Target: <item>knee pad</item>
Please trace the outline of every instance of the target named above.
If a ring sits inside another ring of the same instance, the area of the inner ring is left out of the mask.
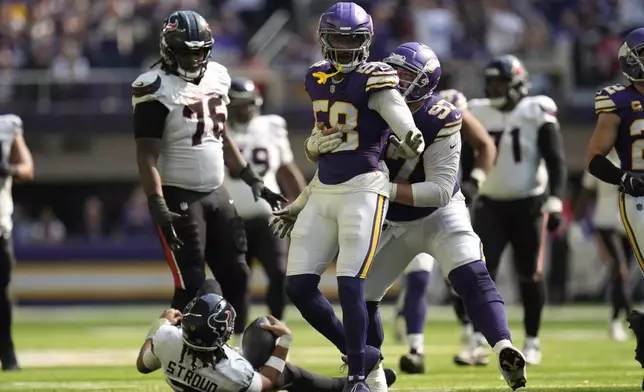
[[[477,261],[459,267],[451,271],[448,277],[456,293],[461,297],[468,307],[477,307],[490,302],[498,302],[503,303],[503,299],[499,292],[486,267],[481,261]]]
[[[297,275],[287,276],[285,282],[285,290],[288,297],[294,305],[301,301],[307,300],[315,295],[319,291],[318,287],[320,280],[320,276],[313,274],[306,274],[302,275]]]
[[[413,258],[412,260],[405,270],[405,274],[420,271],[431,272],[433,269],[435,263],[435,259],[431,256],[424,253],[422,253]]]

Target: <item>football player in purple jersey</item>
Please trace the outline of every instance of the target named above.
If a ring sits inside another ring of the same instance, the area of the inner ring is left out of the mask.
[[[286,293],[308,323],[333,342],[346,357],[349,370],[346,391],[358,392],[382,390],[373,384],[383,385],[384,375],[379,364],[381,357],[379,349],[366,345],[367,326],[374,314],[368,310],[364,298],[364,281],[372,264],[385,216],[391,186],[382,158],[391,131],[401,140],[399,149],[402,155],[412,158],[417,156],[424,150],[424,141],[403,98],[397,89],[398,79],[397,72],[385,63],[367,61],[374,30],[371,18],[360,6],[350,2],[338,2],[321,15],[318,30],[318,38],[325,60],[312,65],[305,77],[305,87],[311,99],[317,125],[313,133],[318,135],[321,127],[342,130],[337,135],[339,143],[331,149],[322,149],[318,138],[310,138],[306,144],[307,155],[318,161],[318,172],[304,194],[310,196],[303,208],[297,201],[277,214],[296,221],[292,231],[287,268]],[[336,317],[332,308],[318,288],[321,274],[336,254],[339,299],[343,312],[343,323]],[[368,384],[367,376],[373,374],[380,382]]]
[[[435,257],[441,265],[443,272],[465,304],[469,316],[481,331],[498,356],[498,365],[505,380],[513,390],[526,385],[525,359],[520,351],[513,346],[504,309],[504,302],[484,264],[480,239],[473,231],[468,212],[457,180],[460,160],[462,114],[456,107],[433,93],[440,77],[440,63],[433,51],[425,45],[412,42],[400,46],[383,61],[396,69],[400,80],[399,88],[413,114],[414,120],[427,144],[422,154],[417,157],[409,158],[399,153],[399,142],[392,136],[387,153],[386,163],[392,177],[389,209],[386,216],[386,228],[383,232],[373,265],[365,284],[365,297],[370,314],[378,314],[379,303],[388,289],[416,255],[426,253]],[[402,368],[422,360],[422,336],[425,318],[419,318],[409,325],[421,339],[417,349],[402,357],[400,363]],[[380,348],[384,338],[380,317],[372,317],[370,321],[367,337],[367,345]],[[323,135],[334,131],[325,130]]]
[[[588,147],[586,155],[587,170],[601,181],[620,186],[619,203],[620,215],[630,243],[640,267],[644,273],[644,258],[641,245],[644,237],[644,218],[641,212],[644,199],[644,103],[644,28],[638,28],[628,34],[618,52],[619,63],[624,76],[631,82],[626,86],[618,84],[606,87],[596,93],[595,102],[595,109],[597,116],[596,126]],[[644,313],[633,310],[627,319],[637,339],[636,359],[644,368]],[[620,167],[616,166],[606,157],[614,147],[619,158]]]

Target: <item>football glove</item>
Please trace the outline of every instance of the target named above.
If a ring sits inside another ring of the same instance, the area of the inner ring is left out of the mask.
[[[183,245],[182,241],[178,238],[174,228],[174,222],[183,217],[181,215],[169,210],[163,197],[159,195],[155,194],[148,197],[148,203],[152,218],[161,232],[163,238],[168,246],[173,252],[179,250]]]
[[[634,197],[640,197],[644,196],[644,180],[642,177],[633,175],[630,173],[624,173],[621,179],[620,189],[625,193]]]
[[[323,123],[316,123],[316,125],[313,129],[310,137],[305,140],[305,149],[307,157],[312,161],[316,161],[319,155],[332,152],[343,143],[343,132],[339,131],[328,135],[323,135],[322,132],[325,128]]]
[[[557,230],[562,222],[562,212],[563,206],[562,202],[559,198],[554,196],[550,196],[547,200],[543,207],[542,211],[548,214],[547,228],[550,232]]]
[[[273,217],[269,223],[269,227],[273,229],[273,234],[283,238],[290,236],[291,233],[298,215],[304,208],[311,194],[310,185],[305,187],[301,194],[291,204],[284,208],[273,212]]]
[[[425,148],[425,143],[421,132],[417,129],[414,129],[407,132],[403,141],[401,142],[399,147],[400,151],[399,153],[409,159],[414,158],[421,154]]]
[[[265,185],[262,179],[247,165],[240,173],[240,178],[250,186],[254,199],[256,202],[261,198],[267,201],[273,210],[277,210],[281,208],[281,203],[289,201],[282,195],[274,192],[267,187]]]

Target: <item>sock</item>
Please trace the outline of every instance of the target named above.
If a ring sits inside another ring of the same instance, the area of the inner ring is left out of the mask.
[[[527,282],[520,282],[519,285],[524,311],[524,326],[526,336],[538,336],[541,320],[542,311],[545,301],[545,283],[541,281],[536,282],[532,281]]]
[[[0,354],[7,352],[13,352],[14,349],[11,335],[12,315],[12,305],[8,293],[8,287],[0,288]]]
[[[183,311],[186,306],[196,295],[198,291],[197,289],[191,290],[193,289],[188,289],[188,290],[175,287],[173,296],[172,301],[170,307],[178,310]]]
[[[463,326],[470,325],[471,323],[466,311],[465,306],[461,298],[457,295],[452,295],[451,300],[455,313],[459,322]]]
[[[335,345],[341,353],[346,354],[346,340],[343,325],[335,314],[333,308],[329,302],[322,294],[318,288],[320,277],[314,274],[306,274],[300,275],[288,276],[286,280],[286,293],[293,304],[300,312],[303,318],[314,328]]]
[[[427,310],[427,290],[430,277],[430,273],[426,271],[414,271],[406,275],[406,292],[404,306],[403,308],[408,336],[409,334],[421,334],[423,333]]]
[[[410,347],[410,352],[419,353],[417,354],[422,354],[424,350],[424,335],[421,333],[417,334],[408,334],[407,337]]]
[[[286,297],[284,287],[285,281],[285,277],[279,274],[276,276],[271,276],[269,279],[269,284],[267,289],[266,300],[269,310],[273,316],[280,320],[282,320],[284,316],[284,311],[286,304]]]
[[[372,301],[366,302],[368,318],[368,324],[367,333],[366,344],[377,348],[379,351],[382,346],[384,339],[384,330],[381,317],[379,310],[379,306],[380,302]]]
[[[365,377],[365,361],[366,339],[368,323],[366,304],[364,297],[364,280],[357,277],[351,277],[341,276],[337,278],[338,284],[338,292],[343,314],[343,322],[346,338],[347,362],[349,370],[347,375],[357,377]]]
[[[291,364],[287,362],[284,371],[278,377],[275,383],[275,390],[286,390],[290,392],[297,392],[301,391],[314,392],[331,392],[335,391],[339,392],[343,390],[345,382],[345,378],[333,378],[317,374]]]
[[[469,317],[475,326],[485,337],[489,345],[494,347],[500,340],[507,340],[512,341],[505,312],[503,299],[483,262],[477,261],[456,268],[449,273],[449,279],[457,294],[462,298]]]

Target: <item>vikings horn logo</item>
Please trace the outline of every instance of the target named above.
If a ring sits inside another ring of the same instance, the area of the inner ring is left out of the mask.
[[[430,58],[425,65],[424,70],[428,72],[429,73],[433,73],[440,65],[440,64],[439,60],[435,58]]]
[[[228,330],[232,329],[233,319],[234,317],[230,310],[226,310],[219,313],[212,314],[207,321],[209,327],[218,332],[224,332]]]

